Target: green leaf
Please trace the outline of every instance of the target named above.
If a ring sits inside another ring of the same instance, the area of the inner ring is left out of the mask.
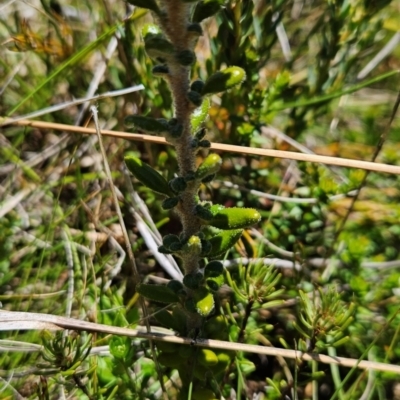
[[[168,328],[172,329],[176,331],[179,331],[180,327],[179,325],[174,318],[171,312],[170,312],[166,310],[160,310],[154,314],[155,319],[162,325]],[[160,350],[167,351],[163,348],[161,348],[157,345],[160,349]]]
[[[173,307],[172,314],[173,318],[174,318],[176,329],[181,335],[185,336],[187,332],[187,315],[180,305],[176,305]]]
[[[223,0],[203,0],[205,1],[200,1],[196,6],[193,13],[192,17],[192,21],[198,23],[214,15],[219,11],[221,10],[223,2]]]
[[[164,199],[161,206],[165,210],[169,210],[177,206],[179,202],[179,197],[169,197],[171,198]]]
[[[210,76],[205,83],[202,91],[202,95],[217,93],[228,90],[236,85],[240,84],[245,78],[245,72],[242,68],[235,66],[231,66]]]
[[[125,162],[128,168],[137,179],[143,184],[152,190],[158,193],[163,194],[167,196],[174,196],[170,189],[166,180],[155,170],[149,165],[140,160],[140,159],[133,156],[125,156]]]
[[[175,50],[173,44],[163,37],[159,35],[153,36],[148,35],[145,39],[145,49],[147,53],[150,57],[160,61],[164,60],[165,61],[169,59],[174,56]]]
[[[183,50],[179,52],[178,52],[175,57],[179,64],[183,65],[184,66],[189,66],[194,64],[196,60],[196,57],[194,52],[190,50]]]
[[[196,308],[197,313],[204,317],[208,316],[214,309],[215,304],[213,295],[207,288],[203,287],[202,287],[196,291],[193,298],[194,302],[195,310]]]
[[[199,349],[196,355],[197,357],[197,362],[206,367],[210,367],[216,365],[218,362],[218,358],[214,351],[213,351],[209,349],[202,348],[200,349]]]
[[[199,204],[195,206],[194,213],[197,217],[204,221],[210,221],[213,217],[213,215],[208,208],[205,207],[200,204]]]
[[[157,76],[164,77],[168,74],[169,74],[169,70],[168,66],[164,65],[157,65],[153,67],[152,71],[153,75]]]
[[[126,126],[142,130],[150,134],[163,134],[169,132],[169,126],[166,120],[161,118],[159,119],[137,115],[132,115],[125,118],[125,124]]]
[[[187,185],[186,181],[184,177],[176,177],[169,181],[168,184],[170,188],[174,193],[178,193],[182,192],[186,189]]]
[[[218,154],[212,153],[207,156],[199,166],[196,172],[196,179],[200,179],[201,180],[210,175],[218,172],[222,164],[222,160],[220,156]]]
[[[141,32],[143,39],[144,39],[156,36],[162,37],[163,36],[161,28],[157,25],[149,23],[144,25]]]
[[[221,276],[210,278],[209,277],[206,281],[206,284],[209,289],[214,292],[217,292],[224,282],[224,277],[223,275],[219,275]]]
[[[229,323],[227,318],[223,315],[218,315],[207,320],[204,327],[204,330],[208,338],[219,340],[227,340],[229,333]]]
[[[208,116],[208,112],[210,107],[210,102],[209,98],[205,97],[207,98],[202,98],[202,101],[199,107],[196,108],[193,112],[191,116],[191,122],[192,130],[195,131],[199,128],[201,124],[205,121]],[[198,92],[191,90],[195,93],[197,93]],[[197,95],[193,95],[194,98]]]
[[[113,335],[109,343],[109,349],[111,354],[116,358],[121,359],[125,359],[131,347],[131,341],[130,339],[126,337],[116,336]]]
[[[178,295],[185,293],[184,287],[181,281],[180,281],[173,279],[168,282],[167,287],[171,290]]]
[[[153,284],[138,284],[136,287],[136,291],[141,295],[146,298],[157,302],[166,303],[174,303],[179,302],[179,297],[170,289],[166,286]]]
[[[198,273],[189,274],[185,275],[183,279],[183,284],[190,289],[198,289],[204,280],[204,277],[202,273],[200,272],[196,272]]]
[[[189,25],[188,25],[187,29],[188,33],[196,34],[197,36],[201,36],[203,35],[203,31],[201,25],[198,23],[193,23]]]
[[[212,246],[211,251],[206,255],[211,258],[216,257],[228,251],[240,238],[242,234],[243,230],[241,229],[234,230],[225,230],[220,232],[208,240]]]
[[[244,208],[238,207],[226,208],[220,205],[213,205],[210,209],[211,213],[213,214],[213,218],[210,220],[205,222],[206,224],[222,229],[230,230],[235,229],[240,229],[247,228],[257,223],[261,220],[261,216],[256,209],[248,208]]]
[[[171,234],[167,234],[169,235],[164,236],[162,240],[163,240],[163,245],[167,248],[169,249],[171,245],[178,243],[180,244],[181,243],[179,238],[177,235]]]
[[[187,93],[187,97],[190,102],[197,107],[199,107],[202,105],[203,99],[201,94],[195,91],[191,90]]]
[[[204,81],[200,80],[196,80],[192,82],[190,86],[190,90],[197,91],[195,92],[201,93],[203,89],[204,85]]]
[[[204,274],[205,278],[210,278],[217,277],[223,274],[224,268],[223,269],[223,264],[219,261],[210,261],[206,266],[204,270]]]
[[[160,13],[160,10],[155,0],[127,0],[128,2],[129,3],[135,6],[142,8],[148,9],[158,14]]]

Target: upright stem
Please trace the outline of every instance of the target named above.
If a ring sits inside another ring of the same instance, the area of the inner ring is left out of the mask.
[[[184,66],[176,62],[167,64],[169,69],[168,78],[168,82],[170,86],[173,98],[175,111],[175,117],[179,124],[183,125],[183,132],[180,138],[173,140],[176,151],[179,170],[179,176],[185,176],[196,169],[196,159],[195,152],[192,146],[191,115],[194,109],[194,105],[188,100],[187,95],[190,84],[190,66]],[[159,17],[159,21],[165,33],[177,52],[185,50],[193,51],[194,44],[187,30],[189,23],[189,15],[191,4],[182,2],[181,0],[164,0],[164,14]],[[199,186],[197,182],[189,181],[186,190],[180,194],[180,201],[176,209],[181,220],[183,236],[186,240],[192,236],[199,232],[201,225],[200,221],[195,215],[196,197]],[[189,258],[183,258],[183,268],[186,274],[198,271],[200,257],[191,255]]]

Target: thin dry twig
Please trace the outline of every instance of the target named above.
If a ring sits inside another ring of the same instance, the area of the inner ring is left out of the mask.
[[[179,337],[172,332],[170,334],[158,332],[146,332],[144,327],[138,327],[135,329],[111,326],[47,314],[6,311],[0,310],[0,331],[21,330],[57,330],[72,329],[78,331],[85,331],[103,333],[122,336],[133,337],[164,342],[227,350],[240,351],[273,356],[280,356],[291,359],[295,359],[305,361],[315,361],[327,364],[336,364],[344,367],[366,369],[370,369],[395,373],[400,375],[400,365],[396,365],[341,357],[333,357],[325,355],[313,353],[306,353],[294,350],[269,347],[248,344],[228,342],[208,339],[198,339],[193,344],[193,338]]]
[[[103,159],[105,171],[111,191],[114,204],[124,238],[129,261],[131,265],[133,276],[134,284],[138,284],[140,281],[140,277],[137,268],[135,259],[132,248],[119,203],[116,190],[112,180],[111,170],[109,166],[102,140],[102,134],[98,120],[97,109],[95,106],[91,106],[90,108],[96,128],[96,133],[98,137],[101,152]],[[141,296],[139,299],[139,303],[141,307],[145,323],[147,332],[151,333],[151,328],[148,319],[148,312],[144,300]],[[151,338],[149,341],[153,357],[156,363],[157,371],[163,391],[163,393],[166,393],[160,368],[157,362],[157,356]]]
[[[211,149],[219,151],[279,158],[318,163],[365,170],[400,175],[400,166],[388,165],[380,163],[351,159],[299,153],[294,152],[269,149],[264,149],[224,144],[212,143]],[[95,128],[87,128],[55,123],[44,122],[40,121],[24,120],[14,122],[8,119],[3,119],[3,125],[9,125],[28,126],[43,129],[48,129],[59,130],[74,133],[91,135],[96,133]],[[165,138],[141,134],[118,131],[106,130],[102,130],[102,135],[135,141],[163,144],[168,144]]]
[[[18,117],[13,118],[4,120],[0,120],[0,127],[7,124],[12,123],[31,118],[37,118],[37,117],[59,111],[69,107],[93,101],[97,101],[102,99],[121,96],[126,94],[144,89],[144,85],[138,85],[124,89],[108,92],[101,94],[84,98],[74,100],[59,104]]]

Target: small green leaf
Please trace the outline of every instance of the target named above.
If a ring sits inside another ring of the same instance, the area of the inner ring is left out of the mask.
[[[206,288],[205,287],[201,287],[194,293],[194,297],[193,299],[195,308],[198,314],[199,314],[204,317],[208,316],[213,310],[215,305],[213,294]]]
[[[191,83],[190,89],[199,93],[201,93],[204,87],[204,81],[200,80],[196,80]]]
[[[204,274],[205,278],[210,278],[217,277],[223,274],[224,268],[223,269],[223,264],[219,261],[210,261],[206,266],[204,270]]]
[[[204,279],[204,277],[202,273],[200,272],[196,272],[198,273],[189,274],[185,275],[183,279],[183,284],[190,289],[198,289],[202,283]]]
[[[200,349],[199,349],[196,355],[197,357],[197,362],[206,367],[210,367],[216,365],[218,362],[218,358],[214,351],[213,351],[209,349],[202,348]]]
[[[212,248],[212,246],[209,240],[201,239],[201,243],[202,247],[201,256],[203,257],[207,256],[210,252]]]
[[[187,331],[187,315],[186,313],[183,309],[180,304],[176,304],[178,305],[173,306],[172,313],[173,318],[174,318],[177,329],[176,329],[181,335],[185,336]]]
[[[198,23],[214,15],[219,11],[221,10],[223,2],[223,0],[203,0],[205,1],[200,1],[196,6],[193,13],[192,17],[192,21]]]
[[[240,238],[242,234],[243,230],[241,229],[234,230],[225,230],[220,232],[208,240],[212,246],[211,250],[207,256],[211,258],[216,257],[224,253],[230,249]]]
[[[204,330],[207,336],[205,337],[220,340],[227,340],[229,332],[229,323],[227,318],[223,315],[218,315],[211,318],[206,321],[204,328]]]
[[[195,91],[191,90],[187,93],[187,97],[190,102],[197,107],[201,106],[203,101],[202,95]]]
[[[205,83],[202,91],[202,95],[217,93],[228,90],[236,85],[241,83],[245,78],[245,71],[241,68],[236,66],[232,66],[220,71],[215,73],[208,78]]]
[[[216,227],[216,228],[229,230],[236,229],[240,229],[247,228],[259,222],[261,217],[257,210],[249,208],[234,207],[230,208],[226,208],[220,205],[214,205],[209,209],[213,215],[212,219],[206,222],[209,225]]]
[[[187,185],[187,184],[184,177],[176,177],[169,181],[168,184],[170,188],[174,193],[178,193],[182,192],[186,189]]]
[[[157,302],[166,303],[172,303],[179,302],[179,297],[170,289],[166,286],[153,284],[142,284],[144,283],[136,285],[136,291],[141,295],[146,298]]]
[[[131,341],[130,339],[126,337],[116,336],[113,335],[109,343],[109,349],[112,356],[119,359],[125,359],[131,347]]]
[[[161,134],[169,132],[169,127],[167,121],[161,118],[159,119],[137,115],[132,115],[125,118],[125,125],[144,131],[150,134]]]
[[[169,197],[171,198],[164,199],[161,205],[161,206],[164,210],[168,210],[172,209],[178,205],[179,201],[179,197]]]
[[[145,24],[142,29],[141,32],[143,39],[157,36],[161,37],[163,36],[161,28],[157,25],[150,23],[146,24]]]
[[[177,206],[179,202],[179,197],[170,197],[167,199],[163,200],[161,206],[163,210],[170,210]]]
[[[192,130],[195,131],[199,128],[201,124],[205,121],[208,116],[208,114],[210,106],[210,102],[209,98],[206,97],[202,99],[201,105],[194,110],[191,116],[191,122]],[[196,138],[200,140],[204,138],[205,133],[204,131],[204,135],[200,137],[199,138],[196,134]],[[199,92],[193,91],[197,94]]]
[[[163,237],[163,244],[166,248],[170,248],[171,245],[176,243],[180,243],[180,240],[178,236],[173,234],[169,234]]]
[[[198,147],[206,148],[210,148],[211,146],[211,142],[208,140],[202,140],[198,142]]]
[[[153,67],[152,71],[153,75],[158,76],[164,77],[169,73],[169,69],[168,66],[164,65],[157,65]]]
[[[200,130],[195,133],[195,138],[199,140],[201,140],[205,137],[206,133],[206,129],[205,128],[201,128]]]
[[[179,123],[178,123],[171,125],[170,123],[169,125],[169,129],[168,136],[169,136],[173,139],[177,139],[181,137],[184,129],[183,125]]]
[[[177,331],[179,330],[179,326],[176,322],[170,311],[164,309],[159,311],[154,314],[155,319],[162,325],[166,327],[174,330]],[[158,348],[163,351],[167,352],[168,346],[165,350],[165,348],[161,348],[157,345]]]
[[[168,185],[168,182],[155,170],[149,165],[145,163],[138,158],[133,156],[125,156],[125,162],[128,168],[133,175],[143,184],[155,192],[163,194],[167,196],[173,195]]]
[[[150,57],[162,62],[167,60],[174,56],[175,50],[173,44],[163,37],[159,35],[155,36],[149,36],[149,35],[145,37],[145,49],[147,53]]]
[[[212,175],[209,175],[201,180],[201,182],[206,184],[207,183],[211,182],[215,177],[216,175],[214,174],[210,174]]]
[[[213,217],[213,215],[209,209],[205,207],[200,204],[199,204],[195,206],[194,213],[197,217],[204,221],[210,221]]]
[[[199,166],[196,172],[196,178],[200,180],[201,180],[208,176],[209,175],[214,174],[219,171],[220,168],[222,164],[222,160],[220,156],[218,154],[212,153],[207,156]]]
[[[221,274],[220,276],[212,278],[208,278],[206,281],[206,285],[211,291],[216,292],[217,292],[224,282],[224,278]]]
[[[173,279],[168,282],[167,287],[173,291],[175,293],[179,295],[184,293],[184,288],[183,283],[177,280]]]
[[[252,362],[244,358],[240,360],[238,360],[238,365],[244,375],[247,375],[256,370],[255,364]]]
[[[169,249],[162,245],[158,247],[158,251],[163,254],[172,254],[173,252]]]
[[[203,31],[200,24],[198,23],[193,23],[188,25],[187,30],[190,33],[194,33],[198,35],[198,36],[202,36],[203,35]]]
[[[179,64],[183,65],[184,66],[189,66],[194,64],[196,60],[196,57],[194,52],[190,50],[183,50],[179,52],[178,52],[175,57]]]
[[[160,9],[159,9],[157,4],[155,0],[127,0],[128,2],[129,3],[135,6],[142,8],[148,9],[158,14],[160,13]]]

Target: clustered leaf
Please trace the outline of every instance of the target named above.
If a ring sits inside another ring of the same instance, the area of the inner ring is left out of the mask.
[[[222,158],[217,154],[206,154],[197,168],[186,165],[194,165],[196,154],[211,147],[211,142],[205,138],[207,129],[201,127],[208,115],[210,104],[210,95],[228,90],[241,83],[245,78],[245,72],[241,67],[232,66],[210,75],[205,81],[195,78],[187,89],[190,67],[196,62],[195,43],[203,32],[200,22],[214,15],[223,8],[224,0],[182,0],[183,3],[194,3],[190,19],[183,25],[187,48],[181,48],[181,42],[177,44],[167,25],[175,22],[162,2],[138,0],[129,0],[131,4],[151,10],[156,14],[162,29],[152,24],[146,24],[142,31],[146,53],[157,62],[152,71],[154,75],[164,78],[171,88],[176,108],[177,102],[182,101],[184,112],[176,112],[176,116],[168,119],[136,115],[128,116],[125,121],[127,125],[141,132],[165,137],[177,150],[179,173],[168,181],[153,168],[136,157],[130,156],[125,158],[126,165],[135,177],[148,188],[166,197],[162,202],[162,209],[167,210],[174,209],[185,227],[180,235],[166,234],[158,251],[164,254],[171,254],[180,258],[183,269],[183,281],[172,280],[166,285],[137,284],[137,293],[155,302],[170,304],[170,309],[158,312],[155,317],[159,323],[184,335],[188,334],[194,321],[209,319],[205,328],[214,338],[228,339],[227,321],[219,313],[216,301],[219,290],[225,281],[225,273],[222,262],[215,260],[207,261],[204,269],[200,267],[204,258],[210,259],[218,257],[227,252],[239,239],[243,230],[260,221],[260,214],[254,209],[237,207],[227,208],[207,202],[201,202],[197,193],[203,183],[211,182],[222,166]],[[164,343],[157,346],[161,352],[158,359],[161,364],[178,369],[183,382],[188,382],[195,378],[203,383],[207,374],[223,374],[230,364],[233,355],[226,352],[201,349],[196,353],[196,362],[194,369],[187,366],[194,354],[191,348]],[[217,394],[205,388],[197,388],[192,396],[194,400],[203,400],[202,394],[214,399]],[[192,158],[183,168],[178,160]],[[187,207],[188,196],[192,197],[191,207]],[[182,73],[184,77],[180,86],[178,76]],[[193,371],[193,376],[188,374],[188,370]],[[189,8],[181,4],[183,10]],[[171,357],[172,352],[177,356]]]
[[[137,179],[143,184],[152,190],[158,193],[168,196],[173,195],[171,191],[167,181],[155,170],[149,165],[145,163],[138,158],[133,156],[125,156],[125,162],[128,168]]]

